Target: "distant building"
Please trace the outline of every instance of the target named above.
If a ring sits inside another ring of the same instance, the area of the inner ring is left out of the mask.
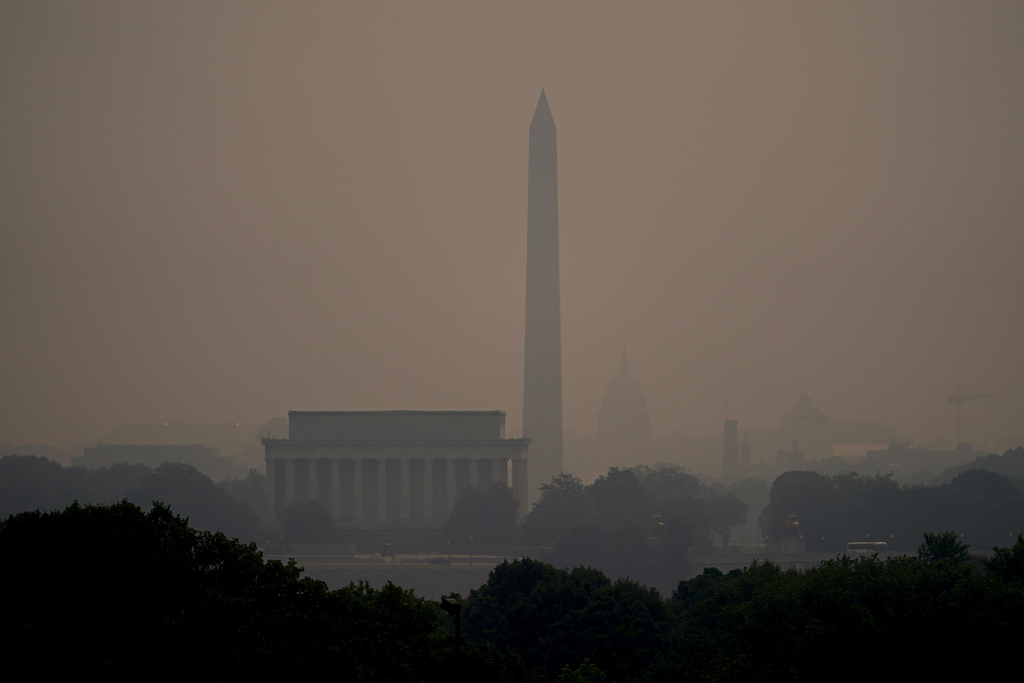
[[[651,415],[647,408],[646,399],[641,385],[630,373],[625,347],[623,349],[618,373],[608,384],[597,418],[597,429],[596,436],[599,446],[610,455],[627,455],[645,462],[650,448],[651,434]]]
[[[911,448],[909,442],[890,443],[887,449],[869,450],[864,457],[883,464],[885,468],[897,474],[925,470],[937,473],[946,469],[969,462],[985,453],[981,451],[973,451],[971,444],[959,444],[957,448],[952,450],[921,448]]]
[[[213,424],[189,423],[177,421],[168,421],[156,423],[119,425],[98,439],[98,443],[134,445],[168,445],[195,444],[215,449],[219,455],[230,458],[232,467],[230,476],[243,478],[250,469],[262,467],[263,454],[259,438],[266,435],[268,428],[275,427],[276,420],[262,425],[232,422]]]
[[[777,453],[777,462],[781,471],[795,468],[805,463],[805,452],[800,450],[799,446],[799,442],[794,440],[789,450],[780,449]]]
[[[589,482],[607,471],[611,467],[630,467],[640,464],[650,464],[657,459],[656,444],[651,432],[651,414],[647,407],[644,391],[639,381],[631,375],[625,349],[623,349],[617,374],[609,381],[597,415],[597,428],[595,434],[584,436],[566,435],[567,470]],[[672,450],[670,446],[662,450]]]
[[[312,499],[318,501],[341,525],[356,528],[435,528],[443,526],[457,497],[470,485],[485,491],[494,481],[511,485],[513,495],[519,502],[521,515],[526,511],[528,491],[527,476],[528,439],[505,439],[505,413],[497,411],[290,411],[287,439],[263,438],[270,506],[276,518],[281,520],[285,508],[292,503]]]
[[[782,472],[792,463],[825,460],[835,457],[862,457],[866,451],[877,448],[882,445],[902,440],[897,429],[880,423],[832,421],[803,393],[798,398],[796,404],[781,417],[777,428],[761,429],[744,429],[744,444],[741,448],[740,461],[747,460],[742,467],[745,472],[770,477]],[[799,444],[797,450],[803,454],[801,459],[795,461],[792,448],[794,441]],[[713,438],[713,442],[724,444],[725,432]]]
[[[783,444],[791,444],[798,442],[803,445],[811,459],[821,459],[831,457],[831,436],[828,432],[829,420],[826,416],[817,406],[813,405],[806,392],[798,396],[797,405],[785,413],[780,420],[778,439],[780,452],[783,448]]]

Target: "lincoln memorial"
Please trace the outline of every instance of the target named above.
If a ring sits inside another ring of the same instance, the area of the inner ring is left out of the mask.
[[[442,527],[457,497],[470,485],[485,491],[494,481],[510,485],[519,505],[519,515],[525,514],[527,497],[527,454],[529,439],[505,439],[505,412],[495,411],[289,411],[288,439],[264,438],[268,493],[275,518],[281,521],[285,508],[295,502],[315,499],[344,527],[386,527],[433,528]]]

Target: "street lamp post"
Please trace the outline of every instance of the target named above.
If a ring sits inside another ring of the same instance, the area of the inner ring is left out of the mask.
[[[458,682],[462,683],[461,637],[461,605],[458,601],[451,597],[442,598],[441,605],[442,610],[447,614],[455,617],[455,642]]]

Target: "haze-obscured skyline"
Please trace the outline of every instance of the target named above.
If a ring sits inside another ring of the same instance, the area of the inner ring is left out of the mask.
[[[0,441],[50,443],[95,438],[117,424],[168,421],[258,423],[293,409],[499,409],[514,434],[521,424],[528,125],[541,88],[546,90],[558,131],[565,429],[591,434],[601,398],[625,344],[632,372],[644,386],[655,432],[710,436],[728,416],[749,428],[774,425],[803,390],[833,420],[883,421],[918,439],[953,437],[954,413],[945,401],[956,386],[993,396],[964,405],[965,439],[1020,435],[1024,393],[1020,313],[1024,279],[1024,7],[1016,3],[597,3],[431,4],[8,2],[0,6],[0,183],[2,315]]]

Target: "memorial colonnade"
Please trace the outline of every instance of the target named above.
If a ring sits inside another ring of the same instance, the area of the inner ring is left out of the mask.
[[[524,514],[528,496],[526,458],[528,439],[502,439],[504,413],[447,413],[394,411],[379,413],[290,413],[290,439],[264,439],[269,499],[275,518],[281,521],[285,508],[298,501],[317,500],[341,525],[364,526],[397,525],[428,528],[442,526],[457,499],[469,485],[483,491],[496,482],[509,486],[520,504],[519,513]],[[489,418],[491,423],[500,414],[500,424],[485,424],[483,429],[473,429],[473,418]],[[311,416],[321,418],[315,430],[308,425]],[[452,416],[470,422],[466,426]],[[386,429],[368,429],[367,424]]]

